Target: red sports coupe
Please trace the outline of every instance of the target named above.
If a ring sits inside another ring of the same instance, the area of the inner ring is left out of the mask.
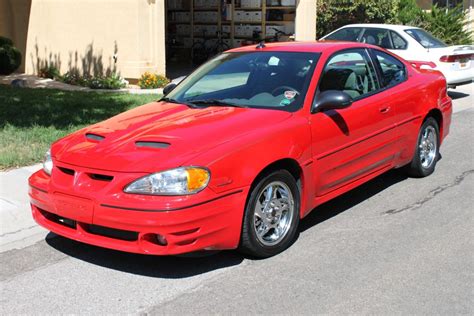
[[[43,168],[29,178],[32,212],[35,220],[50,231],[81,242],[128,252],[159,255],[180,254],[194,251],[238,248],[245,253],[258,257],[272,256],[286,249],[295,238],[300,220],[317,206],[391,169],[402,167],[415,177],[429,176],[435,169],[441,143],[448,133],[451,120],[452,102],[447,95],[446,80],[440,72],[424,68],[422,62],[408,62],[381,48],[360,43],[339,42],[262,44],[234,49],[221,54],[204,64],[178,84],[166,86],[162,100],[141,106],[76,132],[55,142],[46,155]]]

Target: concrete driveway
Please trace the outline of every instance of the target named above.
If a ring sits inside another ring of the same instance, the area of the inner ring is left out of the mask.
[[[442,159],[433,175],[423,179],[406,178],[401,172],[391,171],[358,188],[316,209],[302,221],[299,238],[293,246],[282,254],[266,260],[249,260],[230,250],[203,258],[157,257],[128,254],[81,244],[49,233],[35,225],[29,214],[26,178],[37,166],[0,173],[1,232],[0,289],[1,314],[61,314],[65,313],[170,314],[248,313],[315,314],[474,314],[474,158],[474,85],[449,92],[454,100],[454,113],[451,133],[441,148]]]

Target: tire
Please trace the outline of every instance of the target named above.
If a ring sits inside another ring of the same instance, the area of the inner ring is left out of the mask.
[[[265,258],[273,256],[287,249],[295,240],[298,230],[300,212],[300,191],[294,177],[286,170],[279,170],[270,173],[262,177],[252,190],[247,201],[243,221],[239,251],[248,255],[258,258]],[[267,202],[271,194],[272,198]],[[269,193],[270,189],[274,194]]]
[[[411,163],[407,167],[407,174],[413,177],[424,177],[428,176],[434,172],[439,156],[439,148],[440,142],[439,127],[437,121],[432,117],[428,117],[424,122],[420,129],[417,141],[415,153]],[[433,135],[432,137],[427,135]]]

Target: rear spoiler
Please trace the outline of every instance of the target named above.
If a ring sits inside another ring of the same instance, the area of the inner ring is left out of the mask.
[[[411,64],[416,68],[421,69],[422,66],[428,66],[432,68],[436,68],[436,64],[434,62],[418,61],[407,61]]]

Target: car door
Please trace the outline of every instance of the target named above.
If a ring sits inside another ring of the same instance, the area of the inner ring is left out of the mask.
[[[374,65],[369,55],[365,49],[352,49],[338,52],[329,57],[321,74],[315,98],[316,101],[319,93],[328,90],[342,90],[353,97],[353,104],[346,109],[325,111],[313,113],[310,117],[312,140],[312,150],[317,196],[322,196],[375,172],[390,168],[395,154],[394,144],[398,137],[392,132],[395,126],[393,113],[387,104],[386,95],[381,89]]]
[[[412,157],[412,146],[415,142],[418,134],[419,124],[418,120],[421,118],[418,112],[419,104],[424,102],[424,95],[423,90],[419,90],[407,81],[409,80],[407,69],[404,64],[397,58],[381,50],[371,49],[370,53],[381,78],[381,85],[385,92],[387,99],[385,103],[391,110],[393,114],[396,127],[396,133],[399,137],[399,148],[400,148],[398,160],[404,161]]]

